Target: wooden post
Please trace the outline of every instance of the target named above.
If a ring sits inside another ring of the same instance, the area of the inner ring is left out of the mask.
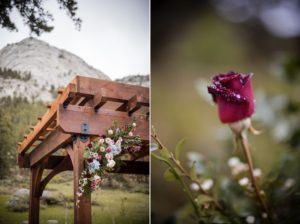
[[[39,218],[40,200],[40,191],[39,193],[40,185],[40,181],[42,177],[43,170],[43,166],[41,165],[38,167],[33,167],[31,168],[30,185],[30,190],[29,209],[29,224],[39,224]]]
[[[83,194],[79,199],[77,195],[79,184],[79,180],[82,172],[84,168],[84,164],[83,155],[85,146],[90,142],[89,138],[84,144],[81,140],[79,136],[77,136],[73,144],[73,156],[74,161],[73,165],[74,179],[74,223],[77,224],[91,224],[91,197],[90,193],[89,195]],[[79,204],[76,204],[76,203],[78,199],[80,200]]]

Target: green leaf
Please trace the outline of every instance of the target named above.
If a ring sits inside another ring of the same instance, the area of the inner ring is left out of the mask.
[[[186,138],[181,139],[178,143],[177,143],[175,151],[175,157],[178,161],[180,156],[181,151],[185,148],[184,147],[186,140]]]
[[[151,153],[150,152],[151,156],[158,160],[165,162],[167,162],[167,159],[164,158],[152,152]]]
[[[163,158],[168,159],[171,157],[169,150],[167,148],[163,148],[160,150],[160,154]]]
[[[172,169],[168,168],[164,173],[163,175],[165,180],[170,182],[172,181],[174,181],[179,178],[177,176],[176,174]]]
[[[193,162],[190,172],[190,175],[192,180],[196,180],[197,178],[197,174],[195,162]]]

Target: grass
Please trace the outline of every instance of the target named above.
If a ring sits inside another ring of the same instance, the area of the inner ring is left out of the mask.
[[[127,190],[117,189],[100,189],[92,194],[92,224],[101,223],[113,223],[120,224],[124,223],[136,224],[149,222],[149,195],[143,193],[131,192]],[[45,208],[40,209],[40,224],[46,224],[48,219],[57,220],[61,223],[73,223],[73,187],[72,182],[63,182],[61,183],[49,183],[46,190],[50,190],[55,194],[63,194],[66,199],[62,205],[49,206]],[[8,193],[3,191],[3,187],[1,187],[2,191],[0,195],[0,224],[18,224],[27,219],[28,215],[28,212],[14,212],[8,211],[5,205],[10,196]]]

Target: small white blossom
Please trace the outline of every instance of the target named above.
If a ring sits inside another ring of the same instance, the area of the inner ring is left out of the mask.
[[[113,130],[111,129],[108,130],[108,135],[112,135],[113,134]]]
[[[246,218],[246,222],[250,224],[253,224],[255,221],[255,217],[253,216],[247,216]]]
[[[136,127],[136,123],[135,122],[131,124],[133,125],[131,126]]]
[[[241,163],[239,158],[237,157],[232,157],[227,161],[229,162],[227,162],[229,167],[233,168],[237,166]]]
[[[116,162],[115,161],[111,159],[112,160],[108,160],[107,167],[112,168],[115,166]]]
[[[129,131],[128,136],[132,137],[134,135],[132,134],[134,133],[130,132]]]
[[[295,180],[293,178],[288,178],[285,182],[284,184],[284,188],[288,188],[292,187],[295,183]]]
[[[248,170],[249,169],[248,165],[243,163],[240,163],[232,169],[232,175],[236,176],[237,175],[243,172]]]
[[[105,140],[102,138],[100,138],[99,141],[100,144],[103,144]]]
[[[111,143],[112,141],[112,139],[110,138],[106,138],[105,141],[107,144]]]
[[[193,182],[193,183],[190,184],[190,189],[193,191],[199,191],[200,188],[198,184]]]
[[[105,147],[101,146],[103,147],[100,147],[100,151],[103,152],[107,151],[106,150]]]
[[[77,192],[77,196],[80,197],[82,196],[82,192]]]
[[[262,218],[266,219],[268,217],[267,213],[263,212],[265,213],[262,213]]]
[[[249,182],[249,179],[246,177],[243,178],[239,180],[239,184],[242,186],[246,186]]]
[[[253,175],[256,177],[260,177],[262,175],[262,171],[258,168],[257,168],[253,170]]]
[[[201,188],[204,190],[208,190],[212,187],[214,183],[212,179],[206,179],[208,180],[204,180],[201,185]]]

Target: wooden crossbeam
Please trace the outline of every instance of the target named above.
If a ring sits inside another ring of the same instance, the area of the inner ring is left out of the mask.
[[[108,100],[116,102],[125,102],[132,98],[135,94],[139,101],[144,104],[149,104],[149,89],[145,87],[131,85],[103,80],[87,77],[78,76],[72,81],[77,87],[77,91],[81,93],[94,95],[99,92],[103,101]]]
[[[96,114],[93,107],[83,107],[71,105],[66,109],[61,105],[58,110],[57,116],[57,120],[58,124],[62,129],[65,133],[80,134],[81,132],[81,127],[84,123],[88,124],[89,128],[89,135],[100,135],[101,133],[105,133],[106,129],[112,125],[112,121],[115,121],[122,125],[132,122],[132,118],[128,116],[126,112],[113,111],[109,110],[105,111],[106,110],[101,110]],[[140,136],[144,140],[149,140],[149,122],[146,120],[141,120],[137,119],[138,124],[135,133]]]
[[[48,135],[46,139],[33,150],[30,154],[30,165],[32,166],[39,162],[46,157],[51,154],[58,150],[60,148],[67,144],[72,140],[70,134],[66,134],[61,131],[62,130],[57,129]]]
[[[64,90],[62,94],[52,103],[52,107],[44,114],[44,116],[39,118],[40,122],[36,125],[33,131],[24,139],[22,143],[18,148],[18,153],[22,153],[24,154],[39,137],[42,132],[51,124],[51,122],[55,120],[57,109],[59,104],[63,102],[67,97],[69,93],[75,90],[75,85],[73,84],[69,84]]]
[[[56,115],[59,104],[64,104],[65,108],[72,103],[72,101],[79,97],[85,97],[79,104],[81,106],[85,105],[88,101],[92,100],[91,102],[95,110],[99,109],[106,101],[121,102],[125,105],[122,106],[131,114],[137,110],[142,106],[149,106],[149,92],[148,88],[130,85],[103,80],[78,76],[63,90],[60,90],[57,99],[52,104],[48,106],[48,111],[43,116],[38,118],[39,122],[36,126],[31,128],[32,130],[19,145],[18,152],[24,154],[32,145],[37,140],[44,140],[39,136],[43,135],[51,123],[56,119]]]
[[[122,164],[120,168],[114,171],[111,172],[116,173],[122,173],[145,174],[149,174],[149,162],[145,161],[134,161],[122,160]],[[65,170],[69,170],[69,171],[73,170],[72,162],[68,159],[66,160],[65,156],[60,156],[52,155],[48,157],[48,161],[45,165],[44,169],[54,169],[63,161],[67,161]],[[18,160],[20,169],[21,168],[30,168],[30,159],[28,154],[27,154],[23,156],[19,155],[19,159]]]

